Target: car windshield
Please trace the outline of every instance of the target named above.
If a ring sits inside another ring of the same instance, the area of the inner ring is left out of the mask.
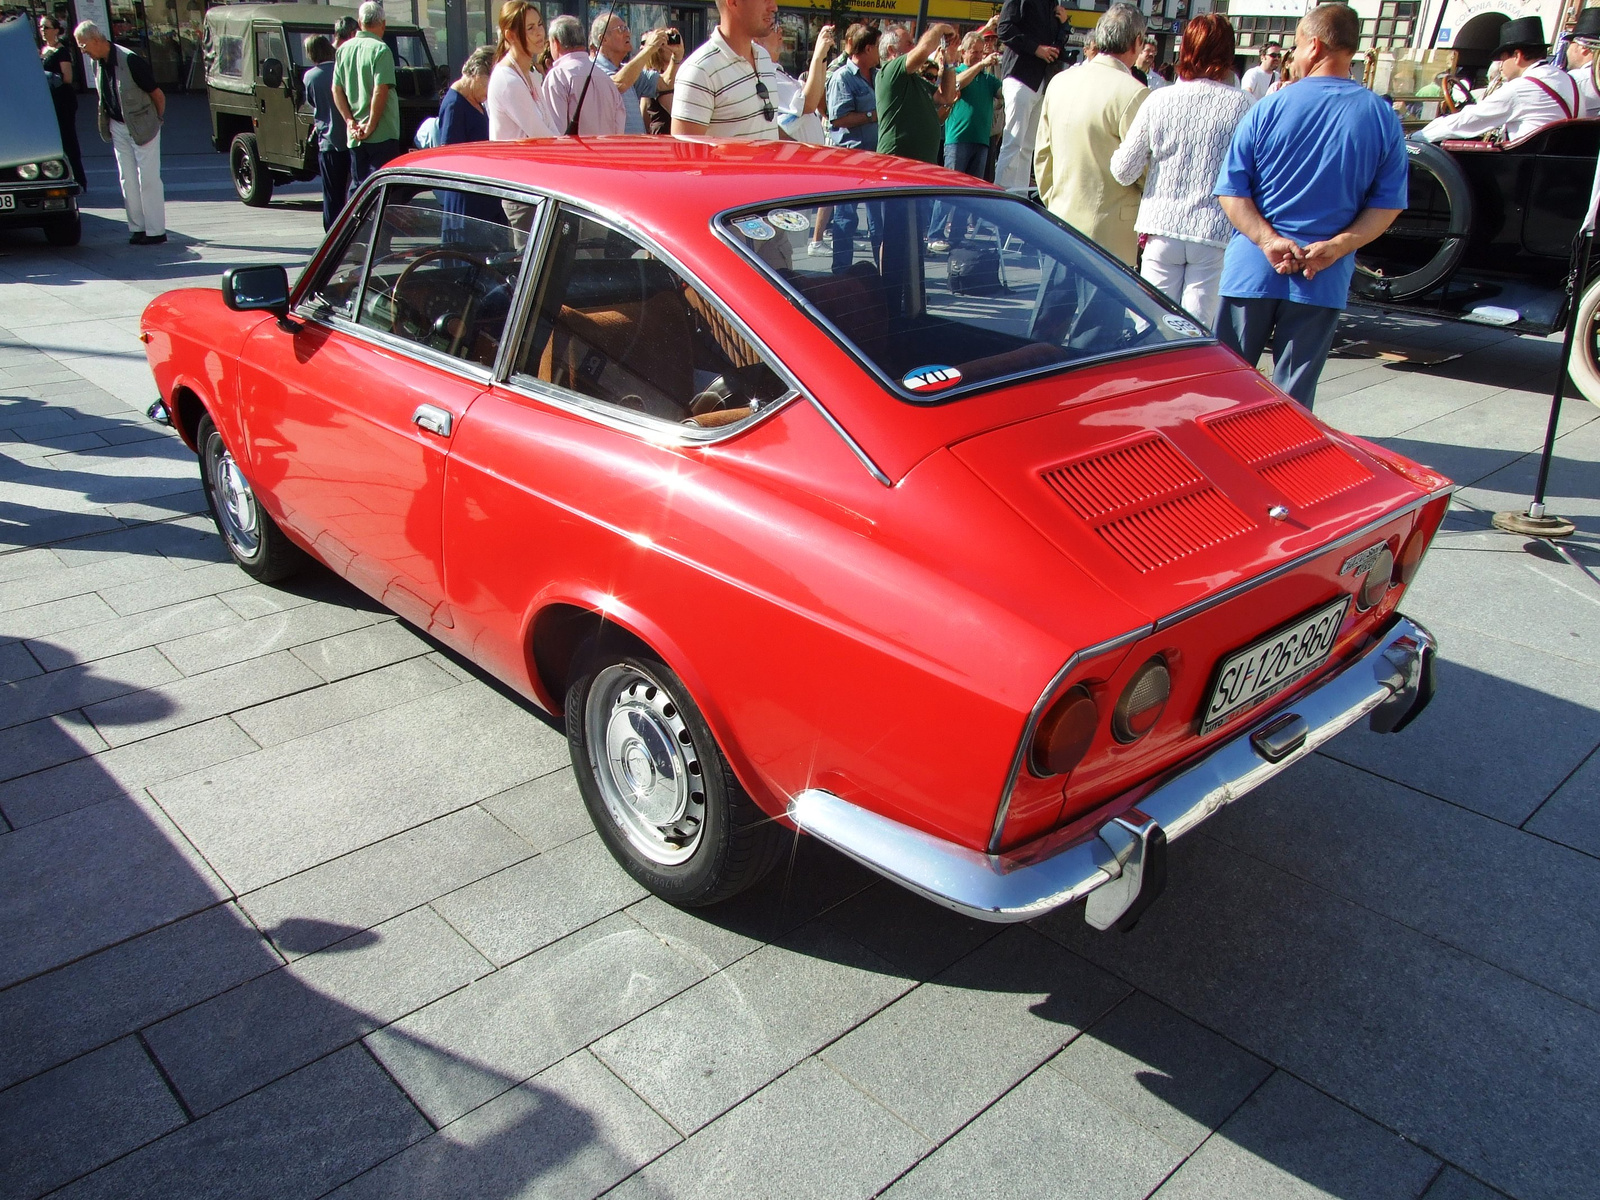
[[[396,33],[391,31],[386,33],[384,39],[394,54],[395,64],[398,68],[432,68],[433,64],[426,44],[422,36],[415,33]]]
[[[1157,349],[1210,336],[1196,322],[1167,306],[1118,265],[1050,216],[1018,198],[969,190],[940,195],[899,193],[850,201],[792,202],[733,212],[722,219],[728,233],[744,250],[902,398],[919,403],[939,402],[987,383],[1123,353]]]

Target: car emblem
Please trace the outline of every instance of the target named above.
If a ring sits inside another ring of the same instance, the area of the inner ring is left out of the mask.
[[[1340,576],[1353,573],[1358,574],[1366,573],[1388,543],[1381,541],[1360,551],[1346,559],[1341,566],[1339,572]]]

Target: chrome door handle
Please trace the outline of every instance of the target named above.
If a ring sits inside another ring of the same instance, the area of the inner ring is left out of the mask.
[[[443,438],[448,438],[451,434],[453,422],[452,416],[447,410],[431,404],[421,404],[413,413],[412,422],[420,428]]]

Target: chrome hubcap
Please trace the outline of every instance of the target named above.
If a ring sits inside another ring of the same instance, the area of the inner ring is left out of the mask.
[[[248,557],[254,554],[259,544],[258,511],[251,488],[229,452],[225,449],[217,456],[214,473],[219,508],[225,535],[242,556]]]
[[[697,752],[681,713],[662,686],[636,668],[619,664],[602,671],[591,687],[585,720],[591,765],[608,812],[633,845],[650,860],[665,865],[681,864],[693,855],[702,836],[705,812],[705,789]]]

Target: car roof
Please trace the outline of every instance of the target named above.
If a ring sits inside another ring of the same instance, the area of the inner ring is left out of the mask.
[[[244,23],[258,17],[293,23],[306,23],[331,26],[344,16],[356,17],[357,8],[325,5],[313,3],[264,3],[260,4],[233,4],[219,5],[207,10],[207,17],[220,21]]]
[[[390,166],[445,171],[523,186],[581,200],[641,228],[665,234],[704,230],[710,217],[727,209],[804,196],[857,191],[866,188],[987,186],[972,177],[903,158],[840,147],[815,146],[791,141],[756,142],[635,135],[619,135],[594,138],[562,138],[461,144],[410,154]]]

